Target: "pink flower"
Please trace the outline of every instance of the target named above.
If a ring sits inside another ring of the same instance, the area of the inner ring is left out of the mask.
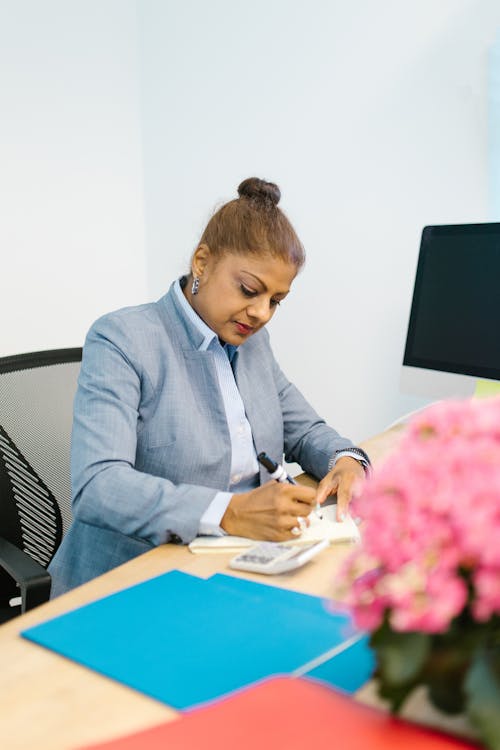
[[[494,568],[481,568],[474,573],[474,577],[475,598],[472,604],[472,607],[475,618],[480,621],[486,621],[494,614],[500,614],[500,567]]]
[[[500,398],[480,400],[443,402],[428,408],[413,419],[397,449],[365,485],[362,495],[353,501],[354,513],[363,519],[363,543],[350,558],[342,572],[344,588],[348,588],[346,598],[360,627],[371,630],[379,626],[386,612],[394,630],[446,631],[453,619],[467,607],[478,622],[500,613]],[[367,576],[357,577],[367,555],[376,571]],[[467,576],[473,587],[470,595],[466,580]]]

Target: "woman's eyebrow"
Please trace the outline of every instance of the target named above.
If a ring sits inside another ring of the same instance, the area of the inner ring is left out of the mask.
[[[263,289],[264,291],[268,291],[268,288],[264,281],[254,274],[252,272],[242,269],[242,273],[252,277]],[[288,290],[275,292],[275,296],[286,296],[289,292],[289,288]]]
[[[243,268],[241,272],[248,276],[250,276],[259,284],[265,289],[267,289],[267,287],[265,283],[257,276],[251,272],[247,271]]]

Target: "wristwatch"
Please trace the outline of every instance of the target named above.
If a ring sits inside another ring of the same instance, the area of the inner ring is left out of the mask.
[[[371,468],[371,462],[366,452],[360,448],[352,446],[354,447],[337,450],[328,463],[328,471],[332,470],[338,459],[344,456],[349,456],[360,462],[367,476]]]

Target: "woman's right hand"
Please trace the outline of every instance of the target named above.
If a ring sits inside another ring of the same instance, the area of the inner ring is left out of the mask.
[[[260,540],[281,541],[293,539],[292,529],[298,527],[301,523],[298,519],[306,519],[315,507],[315,501],[316,491],[309,487],[278,482],[271,480],[257,489],[244,493],[234,494],[231,499],[221,522],[221,527],[230,535],[242,536]],[[304,521],[308,525],[308,520]]]

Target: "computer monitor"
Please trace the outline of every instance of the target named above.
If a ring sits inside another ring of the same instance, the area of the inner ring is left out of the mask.
[[[500,223],[428,226],[423,229],[407,334],[403,363],[403,390],[439,398],[473,394],[477,378],[500,380]]]

